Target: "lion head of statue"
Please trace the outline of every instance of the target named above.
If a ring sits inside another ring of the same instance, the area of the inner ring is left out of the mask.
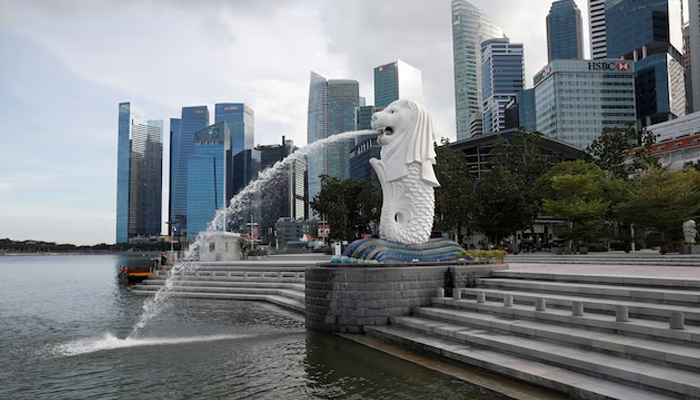
[[[382,147],[380,154],[382,160],[386,165],[386,176],[388,181],[398,180],[408,175],[408,166],[413,163],[418,163],[422,165],[421,178],[425,183],[435,187],[439,186],[433,167],[436,155],[434,147],[435,135],[430,116],[420,104],[408,99],[400,99],[395,101],[381,111],[376,113],[372,117],[372,129],[378,131],[378,142]]]

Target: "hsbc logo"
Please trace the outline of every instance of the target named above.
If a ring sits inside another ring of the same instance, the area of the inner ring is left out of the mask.
[[[631,64],[627,62],[616,62],[618,63],[610,62],[588,62],[588,70],[603,71],[612,71],[616,70],[621,71],[630,71],[631,67]]]

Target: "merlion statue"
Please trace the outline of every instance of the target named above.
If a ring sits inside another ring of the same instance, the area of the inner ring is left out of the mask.
[[[411,100],[399,99],[372,116],[372,128],[379,133],[378,142],[381,147],[381,161],[374,158],[370,159],[370,163],[374,169],[380,182],[383,194],[383,201],[380,222],[380,238],[390,241],[405,244],[423,244],[429,241],[433,224],[435,201],[434,188],[439,186],[433,167],[436,155],[434,147],[435,136],[430,117],[422,106]]]
[[[692,219],[684,222],[682,226],[684,238],[684,242],[688,244],[695,244],[696,242],[697,231],[696,226],[696,222]]]

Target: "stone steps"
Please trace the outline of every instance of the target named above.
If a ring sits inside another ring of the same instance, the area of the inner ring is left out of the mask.
[[[663,277],[651,277],[620,275],[607,275],[564,273],[530,272],[514,271],[503,270],[505,271],[493,271],[493,278],[517,279],[534,280],[539,281],[570,282],[625,286],[630,285],[634,286],[659,287],[689,290],[700,290],[700,279],[673,278]]]
[[[610,332],[688,346],[700,346],[700,326],[686,325],[684,330],[677,330],[669,329],[669,322],[636,318],[631,318],[626,322],[618,322],[614,315],[591,312],[585,312],[584,316],[573,316],[570,310],[554,308],[548,308],[544,311],[536,311],[532,305],[515,304],[511,307],[504,307],[502,302],[487,301],[483,303],[478,303],[473,300],[458,300],[444,297],[442,298],[434,298],[432,302],[436,307],[448,307],[463,310],[494,315],[504,318],[536,321],[551,324],[570,326],[576,326],[589,330],[598,332]]]
[[[554,390],[566,394],[569,398],[603,400],[611,399],[634,400],[659,400],[676,398],[623,384],[604,380],[589,375],[533,360],[504,353],[486,348],[474,346],[431,333],[422,332],[407,328],[394,325],[387,326],[365,326],[365,332],[370,335],[402,344],[406,346],[432,352],[450,359],[499,373],[509,377]]]
[[[391,319],[392,326],[415,330],[427,334],[433,334],[456,341],[490,349],[498,349],[499,352],[522,358],[546,363],[603,378],[609,378],[628,385],[678,396],[700,397],[700,375],[692,372],[615,356],[559,343],[535,339],[452,323],[417,317],[396,317]]]
[[[229,300],[250,301],[265,301],[300,313],[304,313],[305,305],[303,300],[299,301],[285,296],[265,294],[222,293],[202,292],[184,292],[176,291],[169,294],[174,297],[197,299]],[[156,292],[147,290],[133,290],[134,294],[151,295]]]
[[[566,293],[601,298],[622,299],[643,302],[680,305],[692,307],[700,303],[700,290],[695,291],[689,290],[675,290],[628,286],[624,287],[612,285],[590,284],[583,284],[579,282],[559,282],[537,281],[518,279],[495,278],[477,280],[477,285],[486,288],[504,290],[511,290],[544,293]]]
[[[304,292],[306,286],[302,283],[274,282],[245,281],[233,280],[220,281],[197,279],[199,280],[178,280],[174,281],[174,285],[179,286],[200,286],[223,287],[261,288],[271,288],[296,290]],[[162,286],[166,281],[162,279],[155,279],[151,278],[143,281],[140,285],[157,286]]]
[[[286,289],[258,287],[254,288],[242,287],[228,287],[206,286],[196,286],[192,285],[184,286],[176,286],[171,289],[171,292],[203,293],[224,293],[260,295],[277,295],[292,298],[303,302],[305,298],[305,293],[302,291]],[[152,292],[154,293],[160,289],[160,287],[153,285],[134,285],[134,290],[138,290],[146,292]]]
[[[700,308],[696,307],[681,306],[662,304],[641,303],[639,302],[589,297],[576,294],[564,295],[507,290],[489,289],[480,289],[462,289],[464,295],[468,297],[476,297],[479,292],[485,293],[486,297],[502,301],[505,295],[511,295],[516,302],[531,304],[535,304],[538,299],[544,299],[547,305],[570,309],[573,302],[582,302],[585,310],[594,310],[598,312],[616,313],[618,306],[627,306],[629,314],[647,318],[652,318],[668,320],[673,312],[683,312],[686,322],[700,325]]]
[[[622,256],[574,255],[557,255],[547,254],[531,255],[508,255],[505,262],[512,263],[535,264],[592,264],[615,265],[633,265],[638,266],[642,265],[653,266],[677,266],[700,267],[700,257],[692,255],[675,255],[667,256],[657,255],[620,257]]]
[[[503,316],[464,310],[433,307],[418,307],[413,310],[414,316],[426,318],[453,323],[465,324],[476,328],[491,329],[501,332],[523,336],[529,338],[560,342],[604,352],[613,353],[620,356],[653,362],[674,367],[679,367],[700,373],[700,347],[691,347],[686,345],[666,343],[651,339],[625,336],[618,333],[604,332],[595,332],[580,326],[565,326],[542,322],[520,319],[507,318]]]

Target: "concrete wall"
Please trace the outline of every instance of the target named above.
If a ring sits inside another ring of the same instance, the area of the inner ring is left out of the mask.
[[[322,264],[306,268],[305,276],[306,284],[306,329],[326,331],[356,333],[363,332],[363,325],[386,325],[390,316],[410,315],[411,307],[430,304],[430,299],[435,296],[437,288],[467,287],[478,277],[488,276],[493,269],[506,269],[507,265],[443,266],[399,266],[385,265],[380,267],[362,266],[355,264],[346,267],[341,264]]]

